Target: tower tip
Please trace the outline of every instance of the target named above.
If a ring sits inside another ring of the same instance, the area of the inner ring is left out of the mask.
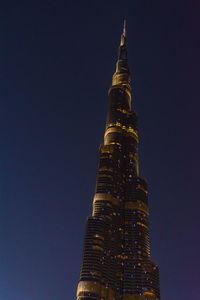
[[[124,37],[126,37],[126,19],[124,19],[123,33]]]
[[[123,34],[122,32],[121,39],[120,46],[122,46],[126,44],[126,21],[124,18],[123,30]]]

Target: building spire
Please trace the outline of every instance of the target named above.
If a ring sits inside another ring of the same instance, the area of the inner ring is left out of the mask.
[[[128,57],[126,39],[126,20],[124,20],[123,27],[120,44],[118,52],[118,57],[116,66],[116,70],[113,76],[112,85],[123,85],[124,87],[126,86],[129,90],[131,89],[130,84],[130,72],[128,66]]]
[[[126,20],[124,18],[124,23],[123,34],[125,38],[126,36]]]
[[[126,43],[126,21],[124,18],[123,32],[122,36],[121,34],[121,39],[120,46],[124,46]]]

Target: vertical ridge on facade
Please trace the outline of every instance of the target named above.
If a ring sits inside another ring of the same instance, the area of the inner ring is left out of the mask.
[[[158,265],[152,262],[150,258],[148,197],[147,182],[139,176],[138,157],[138,139],[137,116],[131,105],[131,85],[130,72],[128,66],[128,61],[125,22],[124,27],[119,48],[116,70],[112,79],[112,84],[108,92],[108,107],[105,132],[104,137],[104,144],[100,146],[98,166],[92,216],[88,216],[87,220],[80,278],[77,291],[77,300],[160,300],[159,281],[159,270]]]

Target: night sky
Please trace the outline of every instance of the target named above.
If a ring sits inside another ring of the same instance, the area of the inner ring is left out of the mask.
[[[129,54],[129,64],[132,76],[133,105],[139,116],[140,154],[140,175],[146,178],[149,184],[150,229],[151,233],[151,259],[160,265],[161,300],[187,300],[198,299],[200,292],[200,241],[199,237],[200,217],[200,181],[200,132],[200,90],[199,79],[200,61],[199,57],[200,43],[200,2],[196,0],[150,1],[143,0],[61,1],[7,1],[0,3],[0,209],[0,300],[74,300],[79,275],[86,217],[91,214],[99,146],[103,141],[107,104],[107,93],[115,67],[123,20],[127,18],[127,38]]]

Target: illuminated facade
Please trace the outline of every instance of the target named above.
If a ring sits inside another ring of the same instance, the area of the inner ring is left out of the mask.
[[[124,28],[119,49],[116,71],[113,76],[112,84],[108,92],[108,108],[105,133],[104,138],[104,144],[100,146],[99,158],[95,192],[93,204],[93,211],[92,216],[87,217],[87,221],[80,278],[77,291],[77,300],[160,300],[159,283],[159,271],[158,266],[150,260],[148,196],[146,181],[139,176],[138,163],[138,138],[137,115],[131,106],[131,97],[130,74],[128,66],[126,38],[125,26]]]

